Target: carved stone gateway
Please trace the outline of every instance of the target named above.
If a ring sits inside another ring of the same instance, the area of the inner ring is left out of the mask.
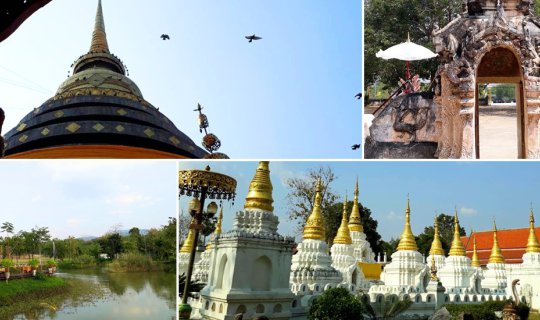
[[[443,28],[434,32],[434,41],[440,62],[437,74],[438,85],[434,102],[439,106],[441,131],[435,156],[439,158],[479,158],[478,83],[516,83],[516,98],[518,122],[518,157],[523,158],[540,158],[540,145],[538,128],[540,116],[540,58],[536,50],[540,45],[540,19],[532,15],[531,2],[527,0],[466,0],[466,12]]]
[[[540,57],[538,53],[540,46],[540,19],[533,15],[532,0],[464,0],[464,12],[443,28],[434,32],[433,39],[440,64],[436,74],[434,96],[423,103],[435,117],[420,117],[423,113],[408,113],[417,126],[408,126],[404,132],[395,126],[394,120],[405,121],[398,119],[400,108],[396,108],[394,101],[386,105],[383,111],[375,115],[365,146],[365,158],[382,158],[433,157],[445,159],[468,158],[480,158],[479,137],[479,116],[478,83],[506,83],[515,84],[517,112],[518,158],[540,158]],[[415,154],[410,145],[414,147],[436,145],[432,153]],[[408,137],[409,141],[404,141],[404,134]],[[408,106],[412,110],[421,108]],[[411,100],[408,96],[401,101]]]

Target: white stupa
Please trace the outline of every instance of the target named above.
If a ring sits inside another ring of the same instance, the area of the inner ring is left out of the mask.
[[[341,224],[334,239],[331,249],[332,266],[341,273],[342,281],[341,285],[348,288],[352,291],[354,291],[361,287],[364,287],[364,276],[362,271],[358,266],[357,262],[354,256],[354,251],[348,225],[347,212],[347,198],[345,195],[345,200],[343,206],[343,212]]]
[[[325,239],[325,233],[324,222],[321,208],[322,196],[322,186],[319,178],[316,187],[316,191],[314,205],[311,213],[305,225],[304,229],[302,242],[297,245],[297,252],[292,259],[292,265],[290,271],[290,277],[291,289],[295,295],[306,296],[302,300],[303,306],[311,296],[320,294],[325,290],[329,288],[334,288],[343,281],[340,272],[332,266],[332,260],[329,254],[329,249]]]
[[[233,320],[236,314],[243,314],[244,320],[263,315],[273,320],[287,320],[291,318],[291,309],[294,296],[289,288],[289,276],[294,239],[281,236],[278,232],[279,219],[273,212],[272,186],[270,178],[269,162],[261,161],[251,182],[243,211],[239,211],[235,216],[233,229],[220,235],[214,243],[215,248],[211,252],[209,273],[207,285],[201,290],[201,307],[199,311],[203,319]]]
[[[354,194],[353,205],[348,225],[350,232],[355,257],[358,262],[375,263],[375,256],[369,243],[366,239],[366,235],[364,232],[364,228],[361,219],[358,200],[359,191],[358,184],[358,177],[357,179]]]

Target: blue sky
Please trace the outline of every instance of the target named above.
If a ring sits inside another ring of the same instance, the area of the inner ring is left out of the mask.
[[[286,213],[287,203],[286,196],[288,191],[284,183],[288,178],[305,176],[308,169],[322,166],[330,166],[339,178],[332,184],[332,189],[342,195],[347,191],[349,199],[352,197],[356,175],[359,179],[360,202],[372,210],[373,216],[379,223],[379,232],[385,240],[395,237],[399,237],[403,229],[404,215],[407,193],[410,193],[412,227],[415,234],[421,233],[425,226],[432,223],[435,212],[453,214],[455,205],[458,209],[461,224],[469,232],[471,228],[478,230],[491,230],[494,216],[500,229],[523,228],[528,226],[529,207],[531,202],[540,222],[540,162],[443,162],[274,162],[270,163],[271,177],[274,188],[274,201],[275,213],[280,219],[279,231],[283,234],[293,235],[294,225],[287,220]],[[238,180],[237,199],[234,207],[224,206],[224,230],[231,230],[235,212],[242,209],[249,184],[257,166],[258,162],[215,162],[210,164],[213,170],[230,175]],[[207,162],[182,162],[179,167],[188,169],[197,168],[203,169]],[[180,208],[187,208],[188,197],[181,197]]]
[[[1,207],[0,224],[6,221],[13,223],[16,232],[23,230],[27,231],[36,226],[48,227],[53,237],[64,238],[70,236],[80,237],[85,236],[99,236],[107,232],[115,225],[119,225],[121,230],[136,227],[147,229],[167,224],[169,217],[175,217],[177,192],[176,163],[172,162],[142,161],[98,161],[94,160],[24,161],[3,160],[0,166],[0,181]]]
[[[362,154],[349,148],[361,140],[361,104],[353,96],[361,90],[361,2],[356,0],[268,0],[255,2],[246,0],[216,1],[160,0],[153,1],[131,0],[102,0],[110,51],[122,59],[147,100],[157,107],[198,144],[202,137],[198,130],[196,114],[192,111],[200,101],[210,121],[210,130],[222,140],[222,151],[235,158],[359,158]],[[89,49],[97,0],[54,0],[27,20],[12,36],[0,44],[0,103],[7,113],[4,133],[16,125],[22,117],[52,96],[61,82],[66,78],[71,63]],[[256,43],[248,43],[244,36],[254,33],[264,38]],[[171,41],[163,41],[158,37],[164,32],[170,35]]]

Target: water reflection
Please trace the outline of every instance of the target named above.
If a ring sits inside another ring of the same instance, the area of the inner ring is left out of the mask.
[[[70,297],[62,297],[62,301],[46,300],[40,302],[40,307],[19,315],[14,319],[54,319],[58,320],[77,319],[168,319],[175,319],[176,297],[175,274],[163,273],[107,273],[100,271],[70,271],[58,273],[58,276],[88,283],[98,284],[105,294],[94,295],[81,301]]]

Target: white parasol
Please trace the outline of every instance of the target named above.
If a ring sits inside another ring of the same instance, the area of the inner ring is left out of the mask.
[[[412,61],[428,59],[433,58],[437,56],[437,54],[426,48],[410,41],[409,34],[407,40],[407,41],[391,47],[385,50],[380,50],[376,53],[376,57],[381,58],[387,60],[392,59],[396,59],[408,62],[406,63],[406,81],[410,80],[410,66],[409,62]],[[411,91],[407,87],[406,92]]]
[[[437,54],[426,48],[422,46],[416,44],[410,41],[409,36],[407,41],[391,47],[385,50],[380,50],[376,53],[376,57],[381,58],[387,60],[392,59],[396,59],[406,61],[412,61],[428,59],[433,58],[437,56]]]

